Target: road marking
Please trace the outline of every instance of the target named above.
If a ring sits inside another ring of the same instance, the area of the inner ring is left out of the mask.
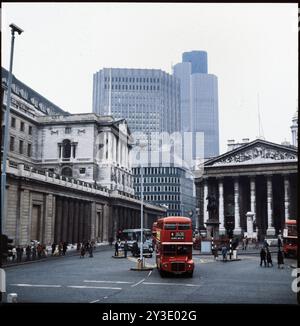
[[[66,286],[70,288],[86,289],[84,288],[89,289],[105,289],[118,290],[122,290],[122,288],[116,287],[105,287],[89,286]]]
[[[96,280],[85,280],[82,282],[93,283],[109,283],[124,284],[132,284],[135,282],[119,281],[112,281]]]
[[[169,285],[167,286],[174,285],[180,285],[190,287],[200,287],[201,285],[192,284],[176,283],[170,283],[154,282],[145,282],[142,284],[151,285]]]
[[[147,277],[151,277],[150,276],[152,272],[152,270],[151,270],[148,275]]]
[[[100,301],[100,299],[92,301],[89,303],[95,303]]]
[[[143,279],[137,283],[130,286],[133,287],[134,287],[138,285],[144,281],[145,281],[145,278]]]
[[[49,287],[49,288],[53,287],[54,288],[58,288],[62,286],[60,285],[51,285],[35,284],[9,284],[13,286],[26,287]]]

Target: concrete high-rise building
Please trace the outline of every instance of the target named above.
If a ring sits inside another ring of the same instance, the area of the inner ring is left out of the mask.
[[[183,53],[183,62],[176,64],[173,68],[173,73],[180,81],[181,115],[181,130],[184,132],[192,132],[192,142],[182,150],[186,153],[184,157],[192,157],[193,161],[198,158],[205,159],[219,155],[219,129],[218,106],[218,81],[215,75],[207,73],[207,57],[206,52],[200,51],[192,51]],[[201,133],[205,139],[201,141]]]
[[[102,115],[111,115],[118,119],[126,119],[135,141],[139,140],[148,142],[148,149],[142,159],[132,154],[135,180],[134,186],[136,195],[140,195],[140,173],[139,162],[134,160],[139,158],[146,173],[144,182],[145,200],[169,207],[169,214],[178,215],[191,211],[195,212],[195,200],[193,196],[193,181],[189,177],[189,181],[183,181],[175,185],[175,174],[182,180],[187,175],[184,169],[173,166],[176,155],[173,151],[176,145],[172,134],[181,132],[180,97],[180,81],[174,76],[157,69],[138,69],[104,68],[94,74],[93,93],[93,112]],[[168,184],[168,190],[159,190],[158,182],[163,182],[160,173],[163,169],[167,173],[172,172]],[[166,159],[166,154],[170,154],[170,159]],[[170,150],[161,144],[170,146]]]
[[[142,132],[148,135],[155,132],[167,132],[172,133],[180,130],[180,96],[179,81],[173,76],[161,70],[155,69],[133,69],[111,68],[104,68],[94,74],[93,87],[93,112],[97,114],[106,115],[112,115],[116,118],[122,118],[126,119],[132,132]]]

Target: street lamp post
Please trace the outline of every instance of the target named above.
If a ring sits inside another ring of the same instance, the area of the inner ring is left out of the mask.
[[[1,185],[1,234],[4,227],[4,222],[3,224],[5,213],[5,209],[6,187],[6,171],[8,151],[9,125],[9,120],[11,100],[11,95],[12,73],[13,63],[14,45],[15,33],[16,31],[19,35],[24,31],[12,23],[8,26],[11,27],[11,42],[10,59],[10,63],[8,79],[7,98],[5,118],[5,124],[3,144],[2,164]]]
[[[8,26],[11,28],[11,41],[10,60],[9,73],[8,77],[7,96],[5,118],[5,123],[3,143],[2,163],[1,184],[1,208],[0,233],[1,237],[4,229],[5,204],[6,196],[6,171],[8,151],[9,126],[9,119],[11,100],[11,91],[12,77],[13,59],[14,45],[15,33],[16,31],[19,35],[24,31],[13,23]],[[0,273],[5,275],[5,272],[1,269],[2,265],[2,260],[0,256]],[[0,303],[2,300],[2,288],[0,288]],[[1,278],[5,278],[5,276],[1,276]]]
[[[141,267],[145,266],[144,265],[143,252],[143,171],[142,160],[140,164],[141,174],[140,173],[141,177],[141,242],[140,255]]]

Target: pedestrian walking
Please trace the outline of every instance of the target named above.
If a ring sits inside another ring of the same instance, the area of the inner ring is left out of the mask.
[[[115,243],[115,256],[118,256],[119,245],[117,240]]]
[[[127,258],[128,245],[127,240],[125,240],[124,245],[124,257]]]
[[[63,242],[62,249],[62,253],[64,257],[65,255],[67,250],[67,246],[68,246],[67,242]]]
[[[23,248],[19,246],[21,245],[18,245],[16,250],[17,252],[17,262],[21,262],[22,261],[23,249]]]
[[[89,254],[89,257],[92,258],[93,258],[93,248],[94,250],[92,243],[90,243],[89,246],[88,250]]]
[[[223,258],[223,261],[226,261],[227,259],[227,248],[224,244],[221,250]]]
[[[31,249],[30,245],[27,245],[26,250],[26,261],[29,261],[31,257]]]
[[[218,258],[218,248],[215,244],[214,249],[214,253],[213,251],[214,257],[214,259],[217,260]]]
[[[278,264],[278,268],[282,268],[283,270],[284,266],[284,258],[283,253],[279,248],[277,256]]]
[[[13,263],[15,261],[16,257],[17,251],[15,247],[13,247],[12,250],[12,257]]]
[[[51,247],[52,248],[52,252],[51,253],[53,257],[56,247],[56,243],[54,242]]]
[[[82,244],[80,252],[80,258],[84,258],[86,251],[85,246]]]
[[[266,256],[267,260],[267,264],[268,268],[270,264],[272,268],[273,266],[271,254],[268,248],[267,250]]]
[[[263,261],[264,263],[265,268],[266,266],[266,252],[264,248],[265,247],[262,247],[260,253],[260,258],[261,258],[260,262],[260,266],[262,266]]]

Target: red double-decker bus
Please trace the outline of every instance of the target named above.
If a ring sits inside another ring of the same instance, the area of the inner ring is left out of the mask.
[[[156,255],[156,261],[157,267],[162,277],[164,277],[167,273],[180,274],[184,273],[188,276],[192,278],[194,269],[194,263],[192,259],[192,248],[193,244],[192,237],[192,223],[190,218],[176,216],[174,217],[166,217],[158,219],[154,227],[155,231]]]
[[[283,250],[284,254],[286,257],[291,256],[297,257],[297,242],[298,238],[297,231],[297,224],[296,220],[287,220],[285,226],[283,237]]]

